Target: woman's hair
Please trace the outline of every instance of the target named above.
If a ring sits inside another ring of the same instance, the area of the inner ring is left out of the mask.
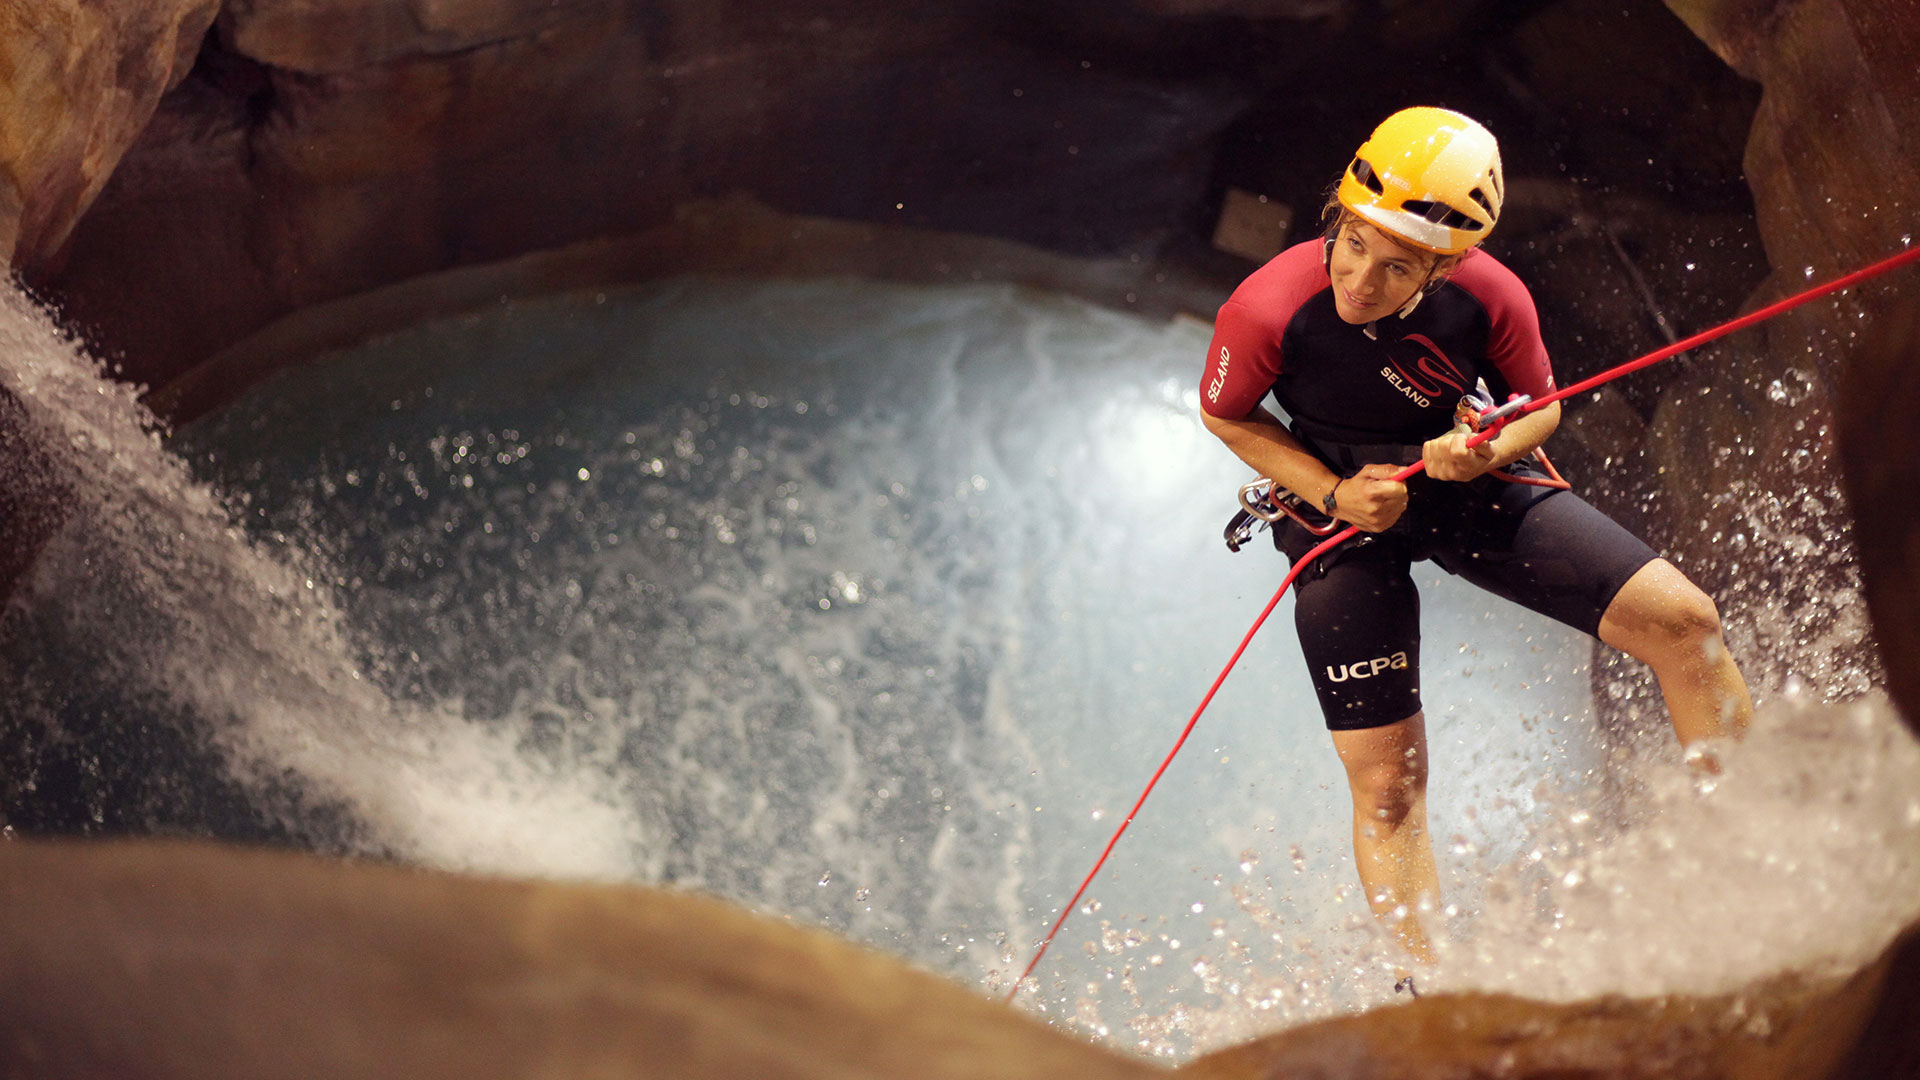
[[[1334,239],[1343,228],[1350,224],[1362,222],[1366,220],[1340,202],[1336,193],[1330,190],[1322,211],[1323,237],[1328,240]],[[1467,252],[1462,252],[1451,255],[1438,255],[1402,241],[1403,246],[1422,255],[1433,258],[1428,279],[1430,283],[1437,284],[1455,269]],[[1397,242],[1401,239],[1387,230],[1380,230]]]

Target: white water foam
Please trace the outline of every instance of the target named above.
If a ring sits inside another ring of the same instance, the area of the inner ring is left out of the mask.
[[[40,443],[59,449],[57,469],[71,499],[68,521],[42,553],[6,616],[13,725],[45,727],[57,738],[74,719],[61,713],[79,685],[114,688],[93,737],[112,740],[117,728],[171,718],[214,747],[245,786],[263,793],[292,783],[309,804],[345,804],[358,821],[352,846],[444,868],[625,878],[639,843],[630,818],[576,775],[557,775],[516,752],[514,738],[461,724],[443,708],[415,708],[392,700],[367,678],[365,658],[319,560],[280,533],[248,537],[230,507],[163,447],[154,423],[129,387],[103,379],[97,364],[12,286],[0,291],[0,342],[7,388],[20,398]]]
[[[1485,991],[1556,1002],[1606,996],[1735,995],[1786,973],[1809,981],[1848,974],[1879,954],[1920,912],[1920,747],[1882,699],[1835,706],[1793,692],[1760,711],[1746,740],[1713,748],[1723,771],[1707,774],[1670,754],[1635,759],[1632,770],[1639,789],[1628,821],[1612,820],[1573,789],[1546,798],[1522,852],[1492,861],[1465,844],[1441,853],[1442,878],[1484,877],[1478,900],[1429,915],[1441,961],[1418,977],[1427,991]],[[1138,1025],[1150,1047],[1184,1054],[1221,1048],[1308,1021],[1388,1002],[1394,957],[1379,933],[1357,929],[1363,941],[1238,942],[1210,953],[1198,974],[1212,1001]],[[1327,993],[1327,983],[1357,977],[1375,987],[1371,1001],[1344,1002]]]

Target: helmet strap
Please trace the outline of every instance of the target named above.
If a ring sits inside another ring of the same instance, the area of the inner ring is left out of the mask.
[[[1439,258],[1434,263],[1429,266],[1421,283],[1407,302],[1396,314],[1397,318],[1405,319],[1415,310],[1424,296],[1434,291],[1444,282],[1444,278],[1436,280],[1433,269],[1438,265]]]

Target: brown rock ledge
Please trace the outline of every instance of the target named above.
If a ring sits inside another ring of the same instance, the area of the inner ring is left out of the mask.
[[[183,842],[17,843],[0,845],[0,1075],[32,1077],[211,1080],[289,1076],[437,1078],[629,1076],[785,1080],[868,1077],[1129,1080],[1165,1074],[1150,1065],[1094,1048],[1023,1014],[877,953],[695,895],[627,887],[493,880]]]
[[[1088,1044],[968,989],[828,935],[691,894],[624,886],[497,880],[183,841],[0,843],[0,1072],[8,1076],[154,1078],[325,1076],[435,1078],[642,1076],[673,1080],[894,1077],[915,1080],[1125,1080],[1172,1075],[1203,1080],[1511,1078],[1515,1080],[1806,1080],[1913,1076],[1913,1003],[1883,986],[1912,981],[1920,964],[1920,939],[1910,932],[1876,963],[1851,976],[1815,981],[1786,976],[1723,998],[1606,999],[1561,1006],[1493,995],[1448,995],[1303,1026],[1202,1058],[1175,1072]]]

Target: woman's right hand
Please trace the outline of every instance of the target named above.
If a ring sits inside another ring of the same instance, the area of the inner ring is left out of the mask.
[[[1388,464],[1369,464],[1351,477],[1342,480],[1337,488],[1335,517],[1353,524],[1363,532],[1378,533],[1390,528],[1407,508],[1408,494],[1406,484],[1394,478],[1400,470]]]

